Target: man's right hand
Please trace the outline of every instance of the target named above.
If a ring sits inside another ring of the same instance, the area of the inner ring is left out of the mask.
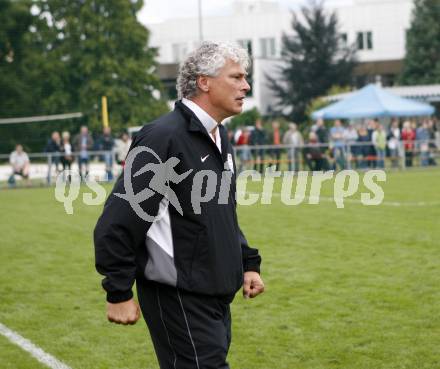
[[[133,300],[135,299],[130,299],[130,300],[118,303],[107,303],[107,317],[109,321],[118,324],[128,325],[132,325],[136,323],[140,317],[140,309],[138,304]]]

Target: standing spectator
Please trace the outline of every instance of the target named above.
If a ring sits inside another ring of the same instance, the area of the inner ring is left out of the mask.
[[[370,138],[368,132],[368,131],[365,126],[366,125],[361,125],[358,132],[358,139],[357,141],[361,144],[358,146],[357,155],[357,160],[358,168],[361,169],[368,167],[368,160],[370,153]]]
[[[435,117],[432,118],[432,123],[435,140],[434,144],[435,146],[435,148],[440,148],[440,121]]]
[[[103,133],[99,140],[99,150],[105,151],[103,155],[104,160],[107,179],[109,181],[113,181],[113,170],[112,172],[113,164],[113,157],[114,139],[111,133],[111,128],[108,126],[103,128]]]
[[[342,124],[341,120],[335,120],[334,125],[330,130],[330,136],[332,148],[333,156],[335,160],[335,164],[339,170],[344,170],[346,165],[345,160],[345,139],[344,141],[345,133],[345,129]]]
[[[47,183],[50,184],[51,180],[51,176],[52,166],[56,167],[55,168],[55,174],[57,175],[59,171],[60,155],[60,150],[61,140],[59,132],[53,131],[51,137],[47,143],[44,151],[49,154],[48,157],[48,164]]]
[[[239,148],[238,153],[238,155],[240,159],[238,171],[240,173],[243,169],[244,166],[246,169],[248,164],[251,160],[251,155],[249,147],[250,135],[249,129],[246,127],[241,128],[241,133],[237,140],[236,144]]]
[[[351,163],[356,161],[358,148],[360,148],[356,144],[356,143],[358,139],[358,134],[356,128],[353,124],[349,124],[347,128],[344,132],[344,138],[346,147],[348,147],[347,154],[347,163]]]
[[[249,144],[249,140],[250,136],[249,129],[248,131],[247,127],[244,127],[239,129],[239,134],[237,137],[236,141],[236,145],[239,146]]]
[[[385,162],[386,138],[386,134],[384,128],[382,124],[378,123],[376,126],[376,130],[373,132],[372,136],[372,140],[376,153],[376,166],[379,168],[384,168],[385,166]]]
[[[403,128],[401,133],[401,137],[404,143],[405,157],[405,166],[408,167],[412,167],[413,162],[414,140],[415,142],[416,135],[415,131],[411,128],[411,122],[406,120],[403,124]]]
[[[272,124],[272,131],[271,135],[269,139],[269,144],[274,146],[278,146],[281,144],[281,140],[280,125],[278,121],[273,121]],[[275,165],[275,168],[276,172],[279,168],[281,155],[281,149],[276,147],[272,147],[270,151],[270,154],[272,158],[272,164]]]
[[[429,145],[429,165],[436,165],[435,156],[435,154],[437,147],[436,139],[437,129],[436,125],[434,124],[434,120],[430,119],[428,120],[429,140],[430,138]]]
[[[376,152],[375,148],[373,144],[367,146],[368,148],[367,163],[368,167],[373,167],[373,169],[376,165]],[[378,122],[374,120],[369,120],[367,123],[367,131],[369,140],[368,140],[371,144],[372,142],[372,136],[375,130],[376,130],[376,126]]]
[[[389,157],[390,155],[391,163],[393,168],[397,168],[398,166],[399,151],[400,133],[399,124],[398,120],[394,119],[392,122],[389,130],[387,139],[388,141]]]
[[[78,154],[79,171],[82,181],[88,175],[89,169],[90,154],[89,153],[93,146],[93,140],[91,135],[90,135],[86,126],[82,126],[78,135],[74,139],[73,145],[75,150]]]
[[[251,134],[250,139],[250,145],[254,146],[265,145],[267,142],[267,136],[262,124],[262,119],[258,118],[255,123],[255,127]],[[258,170],[258,163],[259,165],[259,169],[260,173],[264,173],[264,165],[265,149],[259,148],[253,150],[254,162],[254,170]]]
[[[121,136],[121,139],[117,142],[116,147],[116,157],[117,163],[123,167],[124,167],[125,163],[125,159],[127,155],[132,142],[127,132],[123,132]]]
[[[63,171],[67,170],[71,170],[71,165],[73,161],[72,144],[71,146],[70,140],[70,136],[69,132],[65,131],[62,134],[62,141],[61,145],[60,150],[62,154],[61,158],[61,162],[63,167]],[[64,177],[64,180],[66,180],[70,183],[70,176],[66,177],[68,178]]]
[[[237,128],[234,133],[234,142],[237,143],[242,133],[244,127],[241,126]]]
[[[430,134],[427,120],[424,120],[421,126],[417,128],[416,133],[416,138],[418,149],[420,150],[421,166],[428,166],[429,164],[429,144]]]
[[[29,184],[29,179],[30,161],[28,156],[26,152],[25,153],[21,144],[17,144],[15,150],[10,155],[9,161],[12,168],[12,173],[8,180],[9,186],[15,186],[16,182],[15,181],[15,175],[21,176],[25,180],[26,184]]]
[[[328,141],[329,143],[329,135],[328,130],[324,123],[324,119],[319,119],[316,121],[315,128],[315,133],[316,133],[320,149],[322,151],[323,155],[323,170],[328,170],[329,168],[329,163],[327,159],[326,153],[329,148]]]
[[[318,142],[324,144],[328,143],[328,132],[323,119],[318,119],[316,122],[314,130],[317,136]],[[323,151],[324,151],[327,149],[324,147],[322,147]]]
[[[306,163],[310,171],[319,171],[327,169],[325,156],[321,149],[319,145],[318,137],[316,132],[309,132],[309,139],[307,144],[303,151]]]
[[[289,171],[299,170],[300,158],[300,151],[304,144],[304,141],[301,132],[298,131],[296,123],[291,122],[293,123],[289,123],[289,129],[285,133],[283,137],[283,144],[289,145],[288,151]]]

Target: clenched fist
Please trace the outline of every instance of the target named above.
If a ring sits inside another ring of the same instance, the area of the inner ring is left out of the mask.
[[[257,272],[249,271],[244,273],[243,294],[244,298],[253,298],[264,292],[264,284],[260,276]]]
[[[138,304],[133,300],[135,299],[130,299],[130,300],[118,303],[107,303],[107,317],[109,321],[118,324],[128,325],[132,325],[136,323],[140,317],[140,309]]]

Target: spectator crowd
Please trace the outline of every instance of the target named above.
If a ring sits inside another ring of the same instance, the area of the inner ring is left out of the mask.
[[[95,157],[104,162],[105,166],[106,177],[109,181],[113,180],[114,166],[114,161],[122,167],[132,141],[127,132],[123,132],[117,140],[113,136],[110,127],[105,127],[100,135],[94,139],[86,126],[82,126],[77,134],[73,136],[72,140],[69,132],[65,131],[61,134],[57,131],[52,132],[51,136],[48,140],[44,148],[47,158],[48,167],[47,174],[47,182],[50,184],[53,174],[57,175],[62,171],[72,169],[72,165],[76,162],[82,180],[89,174],[91,159]],[[22,144],[17,144],[15,149],[10,155],[9,160],[12,170],[8,182],[11,187],[15,185],[17,176],[22,178],[29,184],[29,176],[30,162],[28,154],[23,149]],[[66,176],[65,181],[71,178]]]
[[[349,168],[359,169],[376,168],[385,168],[386,159],[389,158],[389,166],[393,168],[413,166],[415,160],[419,157],[419,165],[424,166],[436,165],[436,156],[439,138],[439,127],[434,119],[424,119],[419,122],[415,120],[406,120],[402,122],[395,118],[387,126],[375,119],[367,120],[359,124],[345,124],[340,120],[335,120],[329,128],[322,119],[317,120],[307,131],[301,132],[295,123],[288,123],[286,131],[282,132],[278,121],[273,121],[264,128],[262,120],[258,119],[253,127],[240,127],[231,135],[231,140],[237,149],[237,155],[240,160],[239,165],[239,171],[252,168],[262,173],[269,166],[279,168],[282,163],[286,163],[289,170],[341,170]]]
[[[384,168],[387,157],[391,168],[412,167],[417,157],[421,166],[435,166],[440,131],[438,124],[434,119],[424,119],[419,122],[412,120],[400,121],[394,118],[387,127],[377,120],[367,120],[360,124],[345,124],[340,120],[335,120],[330,127],[320,118],[308,130],[300,131],[298,125],[292,122],[282,124],[277,120],[264,123],[262,119],[257,119],[253,126],[245,126],[229,132],[230,141],[236,147],[238,170],[251,169],[264,173],[265,168],[314,171],[335,169],[340,170],[351,168],[359,169],[376,168]],[[49,184],[53,175],[65,170],[70,170],[76,161],[81,180],[88,176],[91,158],[97,158],[105,164],[106,179],[110,181],[114,178],[114,161],[122,167],[132,141],[126,131],[116,140],[112,134],[110,127],[105,127],[100,135],[93,137],[86,126],[82,126],[72,140],[69,132],[53,132],[44,149],[48,159],[47,180]],[[30,166],[29,157],[21,144],[17,144],[15,149],[10,155],[11,174],[8,181],[11,186],[15,185],[16,177],[20,177],[29,184]]]

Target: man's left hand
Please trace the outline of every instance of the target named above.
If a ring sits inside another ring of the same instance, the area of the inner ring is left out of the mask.
[[[264,292],[264,284],[258,272],[249,271],[244,273],[243,294],[244,298],[253,298],[260,294]]]

